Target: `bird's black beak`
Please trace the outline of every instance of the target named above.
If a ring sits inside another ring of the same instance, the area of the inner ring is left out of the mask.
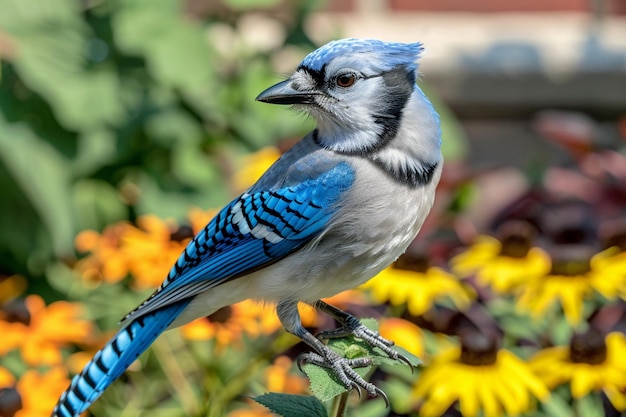
[[[314,96],[318,94],[318,93],[310,91],[303,91],[297,90],[292,87],[292,81],[289,79],[271,86],[265,90],[256,97],[256,100],[267,103],[287,105],[294,104],[315,104]]]

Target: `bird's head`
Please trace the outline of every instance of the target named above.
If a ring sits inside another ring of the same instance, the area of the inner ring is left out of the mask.
[[[416,84],[417,60],[422,49],[420,42],[409,44],[357,39],[344,39],[331,42],[308,54],[290,78],[265,90],[257,97],[258,101],[277,104],[290,104],[312,115],[318,122],[318,140],[323,146],[340,152],[361,154],[374,152],[385,146],[398,132],[405,107],[413,94],[417,92],[423,97]]]

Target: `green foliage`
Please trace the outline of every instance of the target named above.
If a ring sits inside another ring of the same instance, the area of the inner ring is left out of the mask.
[[[0,201],[2,216],[0,227],[0,263],[7,272],[39,277],[53,258],[72,256],[73,238],[79,230],[97,228],[149,212],[164,217],[182,218],[191,206],[209,207],[222,205],[233,193],[227,180],[241,152],[248,152],[289,137],[302,135],[309,128],[299,117],[285,117],[288,109],[271,109],[254,101],[254,96],[277,80],[269,63],[274,50],[256,50],[237,38],[234,28],[249,7],[262,8],[276,3],[265,1],[225,2],[233,8],[227,24],[211,15],[187,17],[182,0],[138,0],[83,3],[72,0],[53,0],[38,4],[16,0],[0,1],[0,34],[3,38],[0,66],[0,174],[0,186],[6,198]],[[224,55],[224,48],[217,48],[224,39],[207,36],[217,26],[231,25],[237,48]],[[302,36],[300,9],[294,11],[293,23],[283,29],[290,41],[308,46],[311,42]],[[276,20],[275,25],[287,25]]]
[[[278,393],[269,393],[254,398],[255,401],[269,409],[271,411],[283,417],[327,417],[328,414],[323,404],[317,398],[309,396],[284,394]]]

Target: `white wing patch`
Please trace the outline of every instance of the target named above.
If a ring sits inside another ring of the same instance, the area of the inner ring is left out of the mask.
[[[274,244],[281,242],[284,238],[270,230],[270,228],[260,223],[250,229],[248,222],[246,219],[242,210],[242,201],[240,200],[232,206],[231,211],[233,215],[232,221],[239,229],[240,233],[245,234],[249,233],[254,237],[258,239],[264,239]],[[243,194],[242,198],[248,197],[248,194]]]

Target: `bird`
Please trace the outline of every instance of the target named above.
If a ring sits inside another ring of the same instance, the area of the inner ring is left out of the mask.
[[[357,374],[354,369],[369,364],[368,358],[347,359],[329,348],[322,339],[351,334],[382,350],[393,359],[405,359],[393,349],[394,343],[366,327],[354,316],[327,303],[323,299],[364,283],[396,260],[415,238],[432,206],[443,165],[439,116],[417,83],[419,58],[423,50],[421,42],[405,43],[368,39],[347,38],[329,42],[305,56],[291,76],[261,92],[256,98],[258,102],[290,106],[316,120],[315,128],[285,153],[250,187],[224,207],[187,245],[157,290],[122,320],[120,329],[72,380],[52,411],[54,417],[76,417],[87,409],[155,340],[162,332],[208,315],[226,306],[247,299],[274,303],[277,316],[286,331],[300,338],[311,350],[301,355],[297,363],[310,363],[325,367],[348,389],[365,390],[370,397],[385,396],[380,389]],[[335,319],[339,327],[317,337],[302,326],[297,306],[302,301]]]

